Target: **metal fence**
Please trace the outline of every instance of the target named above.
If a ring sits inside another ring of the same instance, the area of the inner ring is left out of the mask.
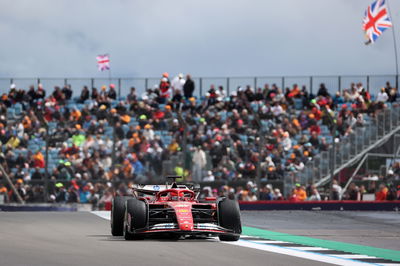
[[[392,86],[398,87],[398,76],[394,75],[347,75],[343,76],[276,76],[254,77],[194,77],[195,87],[195,96],[203,96],[209,89],[211,85],[224,87],[228,94],[240,87],[244,87],[248,85],[254,88],[263,88],[265,84],[274,84],[283,89],[292,87],[294,83],[306,87],[309,92],[317,93],[320,84],[324,82],[330,93],[334,93],[350,87],[351,83],[356,83],[361,82],[370,93],[376,94],[380,88],[385,86],[386,82],[390,82]],[[63,86],[70,83],[75,97],[79,95],[84,85],[90,88],[95,87],[99,88],[103,85],[114,83],[117,87],[119,96],[124,96],[128,94],[131,87],[135,87],[139,95],[144,92],[146,88],[153,88],[159,84],[160,78],[60,78],[0,78],[0,92],[3,93],[8,91],[10,84],[14,83],[19,88],[27,89],[31,85],[35,86],[41,82],[48,94],[53,91],[54,86]]]
[[[329,177],[331,173],[332,162],[333,160],[333,169],[335,169],[335,175],[345,165],[356,157],[365,152],[366,150],[384,139],[384,137],[391,133],[400,126],[400,106],[394,106],[391,108],[385,109],[378,113],[376,117],[369,118],[364,127],[357,127],[353,128],[353,133],[341,139],[339,143],[336,144],[335,151],[332,147],[327,151],[322,152],[313,158],[313,160],[307,163],[305,169],[296,175],[296,181],[306,184],[312,182],[313,184]],[[288,177],[285,183],[294,183],[291,179],[293,177]]]

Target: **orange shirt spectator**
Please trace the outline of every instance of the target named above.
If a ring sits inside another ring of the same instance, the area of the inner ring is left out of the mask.
[[[379,188],[379,191],[375,193],[375,199],[378,201],[382,201],[386,200],[388,191],[388,188],[383,184],[381,184]]]
[[[125,159],[127,160],[124,160],[123,165],[123,172],[126,178],[130,177],[132,172],[132,166],[129,161],[130,160]]]
[[[296,184],[296,189],[294,191],[295,196],[296,194],[296,199],[299,201],[305,201],[307,199],[307,195],[305,190],[299,185],[301,184]]]
[[[31,121],[29,117],[27,116],[25,116],[22,122],[24,129],[30,129],[31,127],[32,122]]]
[[[45,167],[45,162],[43,154],[39,151],[37,153],[33,155],[33,167],[36,168],[36,167],[43,168]]]
[[[71,115],[73,119],[73,120],[77,121],[79,120],[81,116],[81,112],[77,109],[74,109],[71,113]]]

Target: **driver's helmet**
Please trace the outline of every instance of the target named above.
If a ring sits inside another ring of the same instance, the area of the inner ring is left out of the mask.
[[[177,201],[179,200],[179,196],[177,192],[175,192],[171,191],[170,193],[169,191],[169,200],[173,201]]]

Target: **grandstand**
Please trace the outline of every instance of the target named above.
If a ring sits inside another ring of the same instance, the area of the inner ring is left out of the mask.
[[[27,202],[77,202],[98,204],[104,202],[106,191],[122,193],[134,182],[147,183],[156,182],[165,174],[181,174],[186,181],[201,182],[206,189],[204,193],[218,194],[234,193],[243,200],[266,199],[275,199],[282,192],[284,197],[293,198],[292,188],[298,183],[307,187],[308,197],[312,192],[314,183],[320,187],[319,192],[323,193],[333,174],[337,178],[340,171],[358,162],[370,150],[381,145],[398,131],[400,123],[396,88],[392,88],[389,81],[378,94],[372,86],[370,77],[366,77],[367,87],[360,83],[349,83],[347,88],[343,87],[343,77],[336,78],[336,87],[328,87],[322,82],[315,91],[315,80],[323,80],[309,77],[307,85],[288,84],[291,79],[281,78],[282,82],[258,85],[264,78],[253,79],[252,85],[238,86],[233,90],[233,78],[224,79],[224,84],[209,84],[201,78],[193,80],[197,87],[190,93],[183,87],[175,88],[166,75],[154,86],[145,78],[144,88],[124,88],[121,79],[116,79],[117,85],[106,80],[98,90],[94,86],[98,81],[91,80],[89,89],[73,88],[66,79],[63,87],[46,88],[39,79],[37,89],[33,85],[27,90],[14,83],[2,96],[0,105],[1,115],[2,167],[10,180],[3,191],[5,201],[18,201],[12,189],[12,183]],[[348,179],[340,180],[345,185]]]

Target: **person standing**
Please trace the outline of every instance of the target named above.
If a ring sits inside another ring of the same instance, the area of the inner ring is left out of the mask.
[[[193,97],[193,93],[195,88],[195,84],[193,80],[192,79],[190,74],[187,74],[186,79],[186,81],[183,87],[184,95],[186,99]]]
[[[192,174],[193,182],[195,182],[197,183],[202,181],[203,171],[203,170],[206,165],[206,157],[205,152],[200,148],[202,147],[196,147],[194,152],[193,155],[192,161],[193,163],[192,170]]]
[[[172,80],[171,85],[172,89],[172,93],[173,93],[177,90],[182,91],[185,83],[185,79],[182,77],[184,77],[182,73],[179,73],[178,76],[177,76]]]

